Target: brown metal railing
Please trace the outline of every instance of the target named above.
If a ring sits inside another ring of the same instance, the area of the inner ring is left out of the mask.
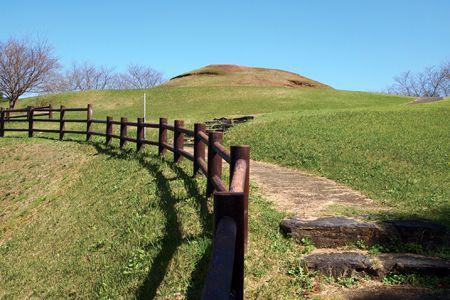
[[[0,113],[0,137],[4,137],[5,132],[28,132],[28,137],[33,137],[35,132],[52,133],[59,133],[59,140],[64,139],[65,133],[79,134],[86,135],[86,141],[90,141],[93,135],[105,137],[105,143],[110,144],[113,139],[118,139],[121,148],[129,142],[136,143],[136,151],[141,151],[145,145],[153,145],[158,147],[158,153],[161,157],[166,154],[167,150],[173,152],[173,162],[178,163],[185,158],[193,161],[193,168],[194,176],[200,173],[206,176],[207,180],[206,195],[214,197],[213,251],[206,276],[202,293],[202,299],[244,299],[244,255],[248,239],[248,207],[249,185],[249,146],[231,146],[229,152],[222,144],[222,132],[207,132],[205,124],[201,123],[196,123],[193,130],[185,128],[183,120],[175,120],[173,126],[167,124],[167,118],[160,118],[159,123],[145,123],[143,118],[137,118],[137,122],[130,122],[125,116],[118,121],[114,121],[110,115],[104,120],[93,119],[93,108],[90,104],[85,108],[67,108],[63,106],[55,110],[51,105],[35,108],[30,106],[25,109],[2,109]],[[33,126],[37,122],[59,122],[59,129],[38,129]],[[158,129],[158,141],[152,141],[144,138],[144,128],[151,128]],[[223,160],[230,165],[229,185],[228,188],[222,179],[222,164]],[[66,130],[65,123],[86,123],[86,130]],[[65,117],[67,112],[86,112],[86,119],[69,119]],[[193,154],[184,149],[186,135],[194,138],[194,145]],[[28,122],[28,128],[5,128],[5,124],[11,122]],[[93,132],[93,124],[105,124],[105,132]],[[136,136],[131,138],[128,134],[128,127],[136,127]],[[167,131],[173,131],[173,145],[169,144],[167,140]],[[113,134],[113,126],[120,126],[119,135]],[[35,116],[48,115],[50,119],[36,119]],[[26,115],[14,116],[10,115],[19,112],[26,112]],[[59,112],[59,119],[53,119],[53,112]]]

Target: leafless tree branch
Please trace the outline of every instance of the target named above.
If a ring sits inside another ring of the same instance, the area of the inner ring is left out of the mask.
[[[422,72],[414,74],[409,71],[403,73],[398,76],[394,77],[394,84],[388,88],[388,93],[419,97],[429,97],[450,96],[450,62],[445,62],[438,66],[432,66],[428,67]]]
[[[63,74],[59,73],[53,73],[47,81],[44,89],[45,93],[55,93],[67,91],[93,90],[114,89],[143,89],[153,87],[164,82],[162,73],[146,66],[134,65],[130,65],[125,73],[115,73],[112,68],[101,66],[98,67],[89,63],[82,64],[73,64],[70,69]]]
[[[150,88],[160,84],[164,82],[163,74],[161,72],[157,71],[150,67],[134,64],[129,64],[128,68],[126,73],[119,74],[118,79],[118,88],[123,89],[141,89]]]
[[[60,67],[57,58],[52,54],[52,49],[46,41],[39,41],[21,40],[13,38],[9,38],[6,42],[0,42],[0,90],[9,100],[9,107],[13,108],[21,95],[28,92],[39,92],[43,87],[51,75]]]

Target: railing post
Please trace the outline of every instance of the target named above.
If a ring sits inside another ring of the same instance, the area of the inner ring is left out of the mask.
[[[53,107],[50,103],[49,106],[49,119],[53,119]]]
[[[237,230],[236,235],[236,241],[234,261],[232,283],[231,291],[233,296],[229,299],[243,299],[244,293],[244,265],[245,243],[244,211],[245,210],[244,201],[245,196],[244,193],[218,192],[214,194],[214,236],[217,229],[217,227],[221,219],[226,216],[233,218],[236,223]]]
[[[198,162],[199,158],[205,160],[205,144],[199,135],[199,132],[205,132],[206,128],[205,124],[197,123],[195,123],[194,126],[194,167],[193,174],[194,176],[198,174],[200,167]]]
[[[167,125],[167,118],[160,118],[159,121],[159,130],[158,149],[158,153],[160,156],[165,154],[167,150],[164,145],[167,141],[167,129],[163,127],[165,126],[163,125]]]
[[[236,165],[237,161],[241,159],[245,161],[247,166],[246,170],[244,188],[244,235],[245,245],[247,245],[248,239],[248,209],[249,187],[250,161],[250,147],[247,145],[242,145],[238,146],[230,146],[230,183],[232,182],[234,175]]]
[[[222,132],[209,132],[208,154],[207,171],[207,184],[206,193],[207,197],[211,195],[214,191],[214,186],[212,180],[213,177],[216,176],[221,177],[222,171],[222,159],[218,153],[214,150],[213,143],[222,141]]]
[[[5,120],[5,113],[2,107],[0,110],[0,137],[4,137]]]
[[[121,117],[120,130],[120,148],[123,148],[126,143],[126,141],[125,139],[127,135],[127,126],[126,122],[128,121],[126,117]]]
[[[64,138],[65,122],[64,123],[65,106],[61,105],[60,110],[60,124],[59,139],[62,140]]]
[[[183,157],[179,150],[183,150],[184,146],[184,133],[180,132],[179,128],[184,126],[184,121],[182,120],[175,120],[174,123],[174,144],[173,146],[174,150],[173,155],[174,153],[174,162],[177,163],[181,161],[182,161]]]
[[[137,137],[136,150],[139,151],[142,149],[142,145],[143,145],[142,141],[144,138],[144,128],[143,124],[144,122],[144,118],[141,117],[137,119]]]
[[[27,109],[28,109],[27,113],[28,123],[28,135],[29,137],[33,137],[33,123],[34,111],[33,106],[28,106]]]
[[[107,116],[106,121],[106,136],[105,141],[106,145],[109,145],[111,141],[111,137],[113,129],[113,123],[112,125],[113,117],[109,116]]]
[[[92,132],[92,118],[93,112],[92,105],[90,104],[87,105],[87,110],[86,133],[86,141],[90,141],[91,140]]]

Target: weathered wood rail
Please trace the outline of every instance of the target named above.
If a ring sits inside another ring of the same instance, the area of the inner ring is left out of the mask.
[[[4,116],[6,119],[10,119],[23,118],[28,116],[28,112],[29,108],[28,107],[24,109],[5,110],[5,116]],[[53,110],[51,105],[46,105],[48,106],[44,106],[34,107],[33,110],[39,113],[34,113],[34,116],[48,116],[50,120],[51,119],[53,118]],[[20,113],[16,116],[15,113]]]
[[[196,123],[193,130],[184,127],[184,120],[175,120],[173,125],[169,125],[166,118],[160,118],[158,123],[145,123],[143,118],[137,118],[136,122],[132,122],[123,116],[118,122],[108,115],[105,120],[93,119],[93,106],[89,104],[84,108],[69,108],[62,106],[55,108],[51,106],[35,107],[30,106],[25,109],[2,109],[0,113],[0,137],[4,137],[5,132],[28,132],[28,137],[33,137],[35,132],[52,133],[59,133],[59,139],[63,140],[66,133],[85,135],[86,141],[90,141],[93,136],[105,137],[105,143],[110,144],[113,139],[118,139],[121,149],[129,142],[136,144],[136,151],[141,151],[145,145],[157,146],[159,155],[164,156],[167,150],[173,152],[173,160],[176,164],[185,158],[193,162],[193,170],[194,176],[200,173],[206,176],[207,180],[206,195],[214,197],[214,211],[213,248],[202,292],[202,299],[244,299],[244,255],[248,239],[249,156],[249,146],[231,146],[228,151],[222,144],[222,132],[206,131],[206,124]],[[158,129],[158,141],[144,139],[144,128],[151,128]],[[229,185],[228,188],[222,179],[222,164],[223,160],[230,165]],[[194,150],[192,154],[184,149],[185,136],[193,137],[194,141]],[[65,128],[66,123],[86,123],[86,130],[69,130]],[[59,123],[59,129],[52,129],[34,128],[35,123],[47,123]],[[80,119],[73,119],[67,118],[66,114],[72,112],[86,112],[86,118]],[[7,123],[27,123],[26,128],[6,128]],[[105,132],[93,132],[93,124],[105,124]],[[130,127],[136,128],[136,134],[133,138],[127,134]],[[169,144],[167,131],[173,132],[173,144]],[[115,126],[119,126],[119,135],[113,134]],[[39,116],[48,116],[48,119],[35,118]],[[59,113],[59,118],[54,118],[54,112]],[[17,113],[27,113],[20,115],[12,116]],[[206,158],[206,147],[208,150]]]

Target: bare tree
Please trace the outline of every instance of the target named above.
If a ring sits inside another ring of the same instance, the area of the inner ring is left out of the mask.
[[[52,52],[52,47],[49,46],[46,41],[39,41],[21,40],[13,38],[9,38],[6,42],[0,42],[0,90],[9,100],[9,107],[13,109],[20,96],[28,92],[39,92],[43,85],[51,74],[59,68],[59,64],[57,59]]]
[[[96,66],[86,62],[82,64],[73,64],[69,70],[64,73],[58,73],[52,74],[44,86],[44,93],[55,93],[68,91],[99,90],[110,89],[115,88],[118,76],[113,69],[105,66]]]
[[[150,67],[137,65],[130,65],[125,73],[115,73],[112,68],[101,66],[96,66],[89,63],[73,64],[70,69],[63,73],[52,73],[43,85],[43,93],[55,93],[69,91],[92,90],[115,89],[141,89],[153,87],[164,82],[163,74],[155,70]]]
[[[111,88],[113,87],[114,80],[116,76],[112,69],[104,66],[97,66],[87,63],[80,65],[74,64],[71,70],[67,72],[66,77],[67,84],[69,84],[69,90],[101,90]]]
[[[429,97],[450,96],[450,62],[446,62],[438,66],[427,67],[424,71],[415,74],[409,71],[403,73],[398,76],[394,77],[394,84],[388,88],[388,93],[419,97]]]
[[[126,89],[141,89],[150,88],[160,84],[164,82],[163,73],[159,72],[148,66],[144,66],[135,64],[130,64],[127,69],[126,73],[119,74],[118,79],[117,88]]]
[[[42,94],[46,94],[59,93],[63,92],[70,91],[70,85],[66,77],[66,76],[61,73],[57,72],[55,72],[49,76],[46,81],[43,85],[41,91]]]

